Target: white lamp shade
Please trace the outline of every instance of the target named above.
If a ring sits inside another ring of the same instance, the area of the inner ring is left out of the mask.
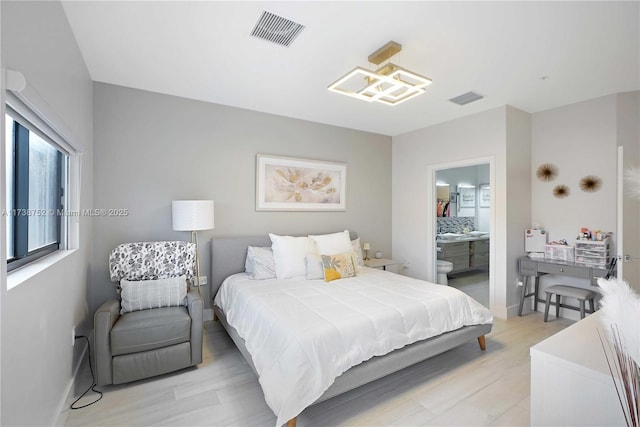
[[[371,248],[369,243],[364,243],[363,245],[363,249],[366,250],[370,250]]]
[[[214,229],[214,201],[210,200],[178,200],[172,202],[172,218],[173,230],[180,231],[193,231]]]

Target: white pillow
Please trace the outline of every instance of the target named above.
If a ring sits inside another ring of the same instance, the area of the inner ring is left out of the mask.
[[[253,272],[254,266],[253,258],[251,257],[250,256],[249,250],[251,247],[249,246],[248,248],[246,257],[245,262],[245,272],[249,274]]]
[[[321,235],[309,235],[309,237],[314,243],[318,254],[331,255],[341,253],[352,250],[352,247],[348,230],[336,233]]]
[[[256,280],[261,280],[273,278],[276,278],[275,262],[273,252],[271,247],[259,247],[249,246],[247,250],[247,257],[245,265],[246,272],[250,274],[250,278]]]
[[[309,280],[324,279],[324,272],[321,255],[316,254],[312,253],[308,253],[305,258],[306,264],[306,279]]]
[[[256,258],[264,259],[266,255],[263,249],[265,249],[271,253],[271,257],[273,257],[272,251],[270,247],[264,247],[248,246],[247,251],[245,262],[245,273],[252,273],[254,269],[254,265]]]
[[[353,250],[356,254],[357,265],[360,266],[365,266],[364,261],[361,244],[360,242],[360,238],[356,238],[356,239],[351,241],[352,248]]]
[[[186,304],[187,285],[186,276],[180,276],[163,279],[135,281],[129,281],[124,279],[120,281],[121,293],[121,315],[130,312],[153,308],[172,306],[180,306]]]
[[[298,277],[305,277],[306,273],[306,267],[305,258],[307,253],[315,253],[316,251],[312,241],[307,237],[303,237],[281,236],[269,233],[269,236],[272,242],[272,247],[275,263],[276,275],[278,279],[284,279]]]

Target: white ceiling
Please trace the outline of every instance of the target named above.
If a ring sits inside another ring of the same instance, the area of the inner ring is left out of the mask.
[[[396,135],[506,104],[531,113],[613,93],[640,89],[639,2],[307,2],[119,1],[103,2],[67,1],[62,3],[93,80],[388,135]],[[330,92],[325,87],[356,66],[369,67],[367,56],[392,39],[404,47],[392,62],[433,79],[427,93],[397,106],[369,103]],[[288,49],[248,35],[264,9],[307,26]],[[461,107],[447,100],[471,90],[486,96],[483,100]]]

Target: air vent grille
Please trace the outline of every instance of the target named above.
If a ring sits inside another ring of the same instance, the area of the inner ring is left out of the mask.
[[[467,92],[467,93],[460,95],[449,100],[450,101],[456,104],[460,105],[464,105],[478,100],[483,99],[483,96],[474,92]]]
[[[287,47],[289,46],[304,28],[304,25],[295,22],[263,10],[262,15],[252,30],[251,35],[252,36]]]

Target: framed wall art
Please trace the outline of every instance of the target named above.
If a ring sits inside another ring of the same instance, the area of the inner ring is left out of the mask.
[[[475,187],[462,187],[458,186],[460,208],[474,208],[476,205],[476,191]]]
[[[256,181],[256,211],[346,211],[346,176],[347,168],[345,163],[312,160],[257,154]]]
[[[479,189],[479,207],[482,208],[486,208],[490,207],[490,188],[489,184],[480,184]]]

